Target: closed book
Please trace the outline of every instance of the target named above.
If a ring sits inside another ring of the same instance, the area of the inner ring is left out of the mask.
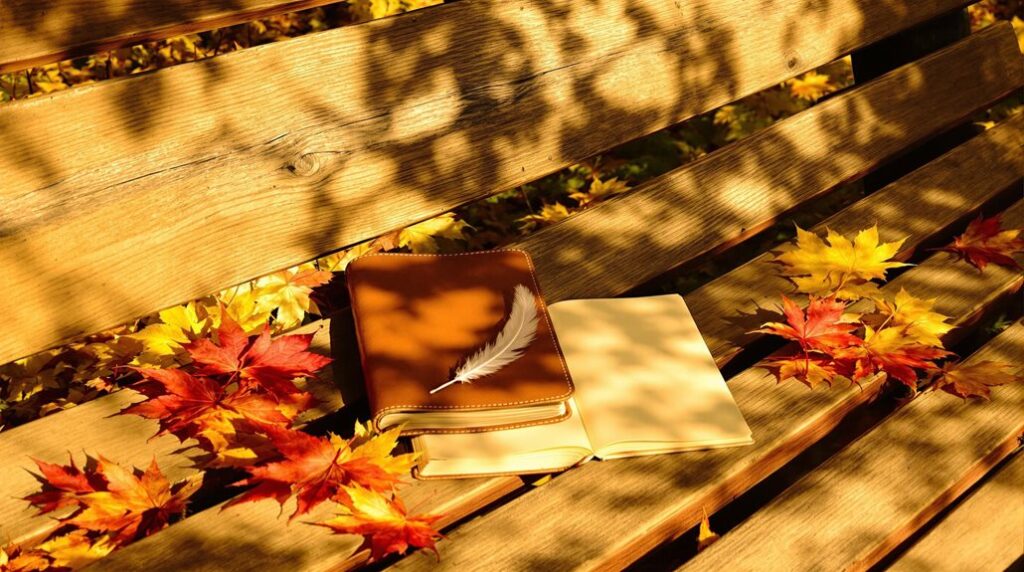
[[[564,469],[594,459],[612,459],[746,445],[753,443],[751,433],[682,297],[675,294],[651,297],[562,301],[551,305],[550,314],[577,390],[570,400],[571,417],[559,423],[472,435],[424,435],[412,438],[412,448],[420,454],[421,464],[415,472],[418,478],[466,477],[503,474],[545,473]]]
[[[495,250],[475,253],[447,254],[373,254],[356,259],[347,268],[349,291],[373,424],[380,430],[401,425],[403,434],[478,432],[556,422],[569,416],[567,401],[574,389],[528,255],[520,250]],[[488,345],[501,353],[499,334],[508,331],[518,292],[520,314],[526,310],[534,320],[529,325],[532,339],[504,365],[467,383],[455,382],[434,393],[430,392],[456,378],[460,367]]]

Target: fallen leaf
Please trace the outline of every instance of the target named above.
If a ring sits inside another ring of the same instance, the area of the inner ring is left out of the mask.
[[[423,515],[409,516],[404,506],[398,498],[390,498],[378,492],[358,487],[347,487],[338,500],[348,509],[348,514],[341,514],[330,520],[316,524],[329,528],[337,533],[362,535],[364,540],[359,550],[369,548],[371,552],[370,561],[377,561],[389,554],[405,554],[409,548],[424,548],[432,551],[437,555],[436,540],[442,536],[433,527],[433,523],[440,519],[442,515]]]
[[[379,436],[364,440],[354,448],[350,442],[331,434],[326,438],[309,435],[300,431],[271,428],[266,433],[284,459],[248,468],[250,477],[240,483],[254,487],[229,502],[227,506],[274,497],[282,506],[293,494],[297,499],[297,507],[290,520],[306,513],[322,502],[336,497],[343,487],[356,484],[380,492],[390,491],[411,469],[415,462],[415,454],[389,456],[400,430],[396,428]]]
[[[977,397],[988,400],[991,396],[991,387],[1013,383],[1019,383],[1024,382],[1024,376],[1014,372],[1021,368],[1005,363],[987,360],[969,364],[953,363],[946,363],[932,381],[932,390],[942,390],[962,398]]]
[[[963,259],[982,271],[990,263],[1017,269],[1023,268],[1012,256],[1024,253],[1024,229],[1001,229],[1001,214],[986,219],[980,216],[969,224],[964,234],[956,237],[953,243],[939,250],[947,251],[957,255],[958,259]]]
[[[892,302],[876,299],[875,304],[884,322],[891,326],[904,326],[908,336],[925,345],[942,347],[941,336],[953,329],[953,325],[945,322],[950,318],[932,310],[937,299],[919,299],[909,294],[905,289],[901,288]]]
[[[826,231],[828,244],[815,234],[797,227],[797,240],[795,246],[777,256],[775,261],[783,266],[783,274],[792,280],[800,292],[823,297],[833,295],[842,300],[853,300],[876,294],[877,286],[872,280],[884,279],[887,270],[908,265],[904,263],[890,261],[898,253],[905,239],[880,244],[877,226],[871,228],[860,231],[852,241],[830,230]]]
[[[721,537],[711,529],[709,518],[706,509],[702,509],[703,513],[703,517],[700,524],[698,534],[698,544],[697,548],[698,552],[702,551],[714,543]]]
[[[843,317],[847,305],[831,296],[826,298],[811,296],[806,311],[783,294],[782,312],[786,319],[786,323],[772,322],[765,323],[756,332],[776,335],[799,343],[804,350],[826,350],[860,344],[863,340],[851,333],[859,327],[860,323],[845,321]]]
[[[56,537],[41,544],[39,548],[52,558],[54,566],[76,569],[82,568],[106,556],[117,547],[108,536],[103,535],[94,540],[89,538],[87,531],[83,530],[76,530],[71,533]]]
[[[889,377],[899,381],[911,389],[916,390],[919,371],[925,372],[939,368],[933,360],[948,356],[953,354],[941,348],[920,343],[907,334],[907,327],[887,327],[876,331],[868,325],[865,332],[864,343],[860,346],[837,350],[834,355],[838,359],[850,359],[854,365],[853,380],[859,381],[879,372],[884,372]]]

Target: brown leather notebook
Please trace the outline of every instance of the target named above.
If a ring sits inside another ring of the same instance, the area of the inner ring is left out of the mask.
[[[381,430],[402,424],[403,434],[479,432],[561,421],[570,414],[566,401],[573,394],[573,387],[528,255],[519,250],[496,250],[474,253],[426,255],[414,254],[373,254],[356,259],[347,267],[348,283],[373,423]],[[467,383],[459,382],[467,376],[473,379]]]

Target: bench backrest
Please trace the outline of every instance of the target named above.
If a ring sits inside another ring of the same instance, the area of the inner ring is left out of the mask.
[[[412,14],[324,32],[134,77],[13,103],[0,108],[0,202],[0,263],[4,265],[2,310],[16,330],[0,340],[0,363],[77,336],[90,333],[433,216],[465,202],[535,179],[608,148],[760,90],[968,2],[961,0],[934,0],[912,8],[865,0],[846,0],[813,7],[796,0],[768,5],[736,1],[671,3],[658,0],[568,0],[564,2],[455,2]],[[207,2],[177,2],[182,11],[157,11],[148,21],[132,23],[99,9],[106,1],[92,0],[97,10],[81,9],[90,25],[47,35],[47,42],[28,42],[37,3],[7,3],[5,18],[16,32],[0,45],[0,60],[33,61],[75,52],[79,46],[112,46],[137,38],[243,19],[275,10],[271,2],[247,1],[216,10]],[[793,152],[820,152],[822,170],[831,162],[826,134],[852,122],[877,121],[849,132],[864,141],[853,153],[880,158],[949,124],[929,119],[918,134],[902,97],[856,109],[835,109],[792,130]],[[1008,36],[979,41],[959,68],[976,85],[952,88],[949,97],[988,101],[1012,88],[997,63],[1015,48]],[[764,179],[756,190],[743,183],[732,190],[737,214],[779,202],[809,174],[788,173],[781,179]],[[727,166],[751,174],[762,166],[755,160],[780,140],[751,141]],[[912,92],[951,88],[946,69],[907,78]],[[701,226],[700,216],[679,211],[674,222]],[[647,203],[644,208],[673,214],[671,205]],[[653,185],[686,184],[687,173]],[[656,276],[668,260],[643,268]],[[311,5],[315,2],[289,2],[278,8]],[[724,171],[700,176],[730,177]]]

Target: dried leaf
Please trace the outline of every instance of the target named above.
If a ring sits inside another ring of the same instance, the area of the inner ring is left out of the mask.
[[[958,259],[963,259],[982,271],[990,263],[1017,269],[1023,268],[1013,257],[1024,252],[1024,229],[1001,229],[1001,214],[986,219],[980,216],[969,224],[964,234],[956,237],[953,243],[941,249],[957,255]]]
[[[764,324],[756,332],[776,335],[799,343],[804,350],[828,350],[839,347],[845,347],[862,343],[861,339],[851,333],[859,327],[860,323],[843,320],[846,304],[837,300],[833,297],[821,298],[811,295],[806,311],[783,294],[782,312],[786,319],[786,323],[770,322]]]
[[[709,518],[706,509],[702,509],[703,513],[703,517],[700,524],[698,534],[698,544],[697,548],[698,552],[702,551],[714,543],[721,537],[711,529]]]
[[[962,398],[975,397],[986,399],[990,399],[991,393],[991,387],[1013,383],[1024,382],[1024,375],[1015,372],[1020,370],[1019,366],[988,360],[968,364],[954,363],[946,363],[932,381],[932,390],[942,390]]]
[[[812,232],[797,228],[797,240],[795,246],[776,257],[775,261],[783,266],[783,275],[790,277],[800,292],[823,297],[833,295],[842,300],[853,300],[875,294],[877,287],[871,280],[884,279],[887,270],[908,265],[890,260],[899,252],[905,239],[880,244],[877,226],[860,231],[852,241],[830,230],[827,235],[828,244]]]
[[[371,561],[377,561],[389,554],[405,554],[409,548],[424,548],[432,551],[437,555],[435,542],[441,535],[432,526],[441,515],[425,515],[409,516],[404,506],[399,499],[388,497],[378,492],[358,487],[347,487],[338,500],[348,509],[348,514],[339,515],[332,519],[318,524],[341,534],[356,534],[364,536],[364,541],[359,549],[369,548],[371,552]]]

